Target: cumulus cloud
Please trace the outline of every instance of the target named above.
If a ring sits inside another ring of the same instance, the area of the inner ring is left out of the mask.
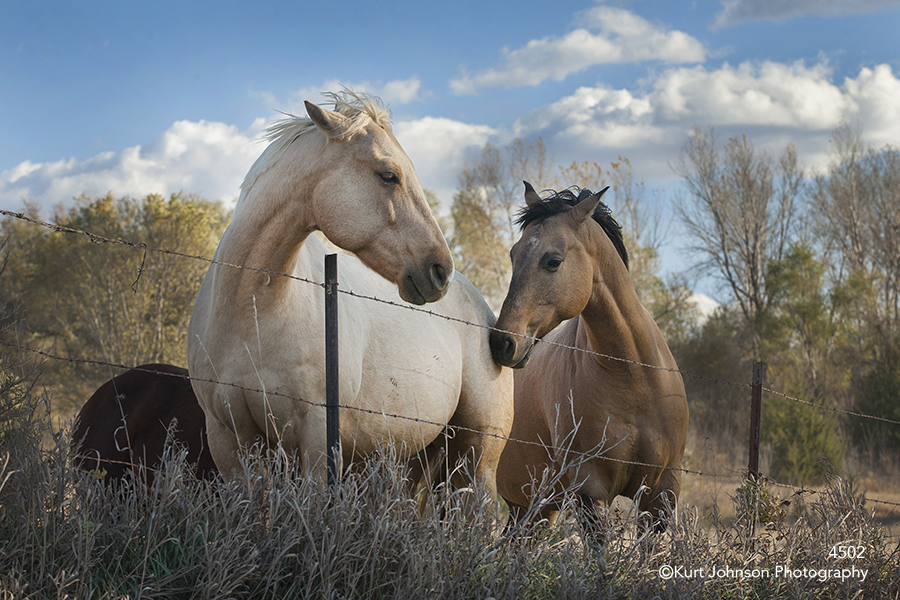
[[[723,9],[716,17],[713,24],[714,29],[745,22],[761,20],[776,21],[802,16],[814,16],[831,17],[858,14],[873,13],[888,9],[900,7],[900,0],[856,0],[852,2],[844,0],[723,0]]]
[[[479,150],[499,132],[489,126],[469,124],[445,118],[426,117],[421,119],[398,122],[394,124],[394,131],[397,138],[414,163],[422,185],[435,191],[446,204],[451,197],[456,186],[458,174],[467,159]]]
[[[542,135],[556,147],[574,152],[627,154],[637,166],[643,157],[655,161],[644,175],[666,176],[667,161],[672,159],[685,135],[693,125],[711,125],[729,134],[748,133],[763,145],[768,141],[782,146],[789,141],[796,143],[809,164],[823,163],[829,134],[844,120],[860,125],[864,140],[876,146],[900,142],[900,105],[896,102],[900,89],[900,81],[887,64],[861,69],[857,75],[834,83],[831,69],[825,64],[811,66],[765,62],[708,69],[701,66],[673,68],[661,74],[644,94],[604,87],[585,87],[518,120],[513,130],[521,137]]]
[[[860,69],[856,75],[836,81],[828,64],[747,63],[717,67],[685,66],[668,68],[638,91],[600,86],[579,88],[571,94],[521,117],[508,131],[434,116],[394,122],[394,131],[417,168],[422,185],[436,190],[446,206],[452,196],[461,167],[489,141],[500,144],[515,135],[529,140],[541,135],[557,162],[593,160],[606,164],[621,154],[630,158],[637,174],[649,181],[672,179],[668,165],[693,125],[712,125],[724,135],[749,134],[760,147],[783,148],[788,141],[796,143],[802,160],[809,165],[824,165],[831,131],[843,121],[860,125],[863,140],[877,147],[900,142],[900,79],[887,64]],[[256,140],[266,123],[260,118],[247,131],[219,122],[177,121],[151,143],[99,154],[82,161],[71,158],[41,164],[26,160],[0,174],[0,208],[19,210],[25,198],[47,206],[66,202],[83,193],[142,196],[148,193],[196,192],[211,199],[236,199],[242,178],[263,148]]]
[[[105,152],[84,160],[69,158],[53,162],[37,163],[27,160],[0,174],[0,209],[21,210],[23,200],[34,201],[45,207],[71,203],[72,199],[82,194],[98,196],[111,192],[115,195],[141,197],[149,193],[169,194],[181,191],[197,193],[206,198],[232,201],[238,197],[241,181],[264,147],[258,140],[267,123],[259,118],[247,131],[240,131],[237,127],[217,122],[177,121],[150,144],[134,146],[117,152]],[[467,158],[481,148],[498,132],[489,126],[468,124],[444,118],[427,117],[422,119],[394,122],[394,131],[404,148],[413,160],[423,185],[437,191],[440,197],[450,199],[455,187],[457,174]]]
[[[236,199],[243,176],[262,149],[255,140],[265,123],[260,118],[246,131],[239,131],[237,127],[217,122],[177,121],[156,140],[145,146],[134,146],[118,152],[105,152],[81,161],[72,158],[46,163],[23,162],[9,170],[0,173],[0,206],[6,209],[19,209],[23,200],[35,201],[45,206],[70,203],[73,198],[83,194],[98,196],[111,192],[117,196],[143,196],[149,193],[171,194],[181,191],[197,193],[207,198],[228,201]]]
[[[475,94],[480,87],[515,87],[539,84],[549,79],[560,81],[572,74],[598,64],[658,60],[671,63],[685,63],[704,62],[707,52],[698,40],[680,31],[669,31],[624,9],[607,6],[597,6],[585,12],[581,20],[581,27],[561,37],[549,37],[529,41],[524,47],[503,50],[504,58],[500,65],[472,74],[465,73],[450,82],[451,89],[457,94]]]
[[[680,122],[686,119],[695,120],[702,116],[709,122],[725,124],[816,129],[833,127],[851,107],[849,96],[830,81],[831,70],[825,65],[807,67],[802,63],[788,64],[765,62],[760,65],[744,63],[735,68],[727,65],[711,71],[703,68],[682,68],[668,71],[655,83],[652,100],[661,120],[667,122]]]

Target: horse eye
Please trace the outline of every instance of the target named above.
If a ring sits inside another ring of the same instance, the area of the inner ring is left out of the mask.
[[[544,268],[550,272],[554,272],[558,270],[562,263],[562,259],[556,256],[547,258],[544,262]]]
[[[392,172],[381,172],[377,173],[379,177],[384,183],[393,184],[399,184],[400,181],[398,175]]]

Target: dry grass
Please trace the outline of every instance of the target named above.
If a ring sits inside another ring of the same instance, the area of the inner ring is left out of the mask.
[[[405,469],[387,453],[373,458],[362,470],[346,475],[334,490],[297,474],[278,455],[248,457],[243,481],[197,482],[184,467],[184,454],[173,448],[152,488],[128,480],[117,490],[72,467],[66,435],[58,432],[47,446],[41,438],[49,428],[46,405],[34,388],[35,368],[25,358],[2,355],[0,395],[0,600],[23,598],[827,598],[900,598],[900,553],[851,485],[837,478],[788,514],[766,486],[744,485],[734,492],[718,491],[711,516],[688,504],[671,509],[666,534],[646,533],[633,509],[614,505],[601,520],[607,542],[602,555],[580,543],[578,522],[566,515],[554,524],[530,522],[503,529],[498,526],[492,504],[481,491],[436,489],[422,515],[409,495]],[[794,570],[849,569],[866,570],[866,577],[788,576],[775,570],[786,565]],[[828,557],[832,547],[864,547],[863,556],[850,559]],[[719,504],[729,504],[732,517],[717,518]],[[672,579],[661,578],[667,567],[678,569]],[[711,578],[713,567],[726,570]]]

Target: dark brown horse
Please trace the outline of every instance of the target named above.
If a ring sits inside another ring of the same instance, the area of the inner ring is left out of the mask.
[[[600,199],[603,193],[562,191],[543,200],[526,181],[526,207],[518,218],[523,234],[511,251],[513,271],[509,290],[496,326],[499,331],[491,331],[492,352],[497,363],[515,368],[515,412],[513,428],[498,468],[498,489],[509,503],[527,507],[533,496],[532,476],[540,477],[545,468],[562,468],[540,444],[569,447],[575,456],[594,453],[602,443],[605,453],[563,473],[560,486],[576,485],[582,507],[611,502],[618,495],[633,498],[642,491],[639,507],[656,517],[667,501],[674,501],[680,492],[681,462],[686,443],[688,412],[683,382],[674,359],[655,321],[639,300],[629,274],[621,229]],[[545,339],[536,345],[533,338]]]
[[[72,439],[76,449],[75,464],[84,469],[104,474],[105,481],[121,480],[129,469],[133,469],[151,485],[160,466],[168,433],[171,426],[173,441],[188,448],[187,461],[199,478],[213,478],[217,471],[207,445],[204,414],[193,392],[187,369],[164,364],[149,364],[134,368],[112,379],[101,386],[83,406],[77,417]]]

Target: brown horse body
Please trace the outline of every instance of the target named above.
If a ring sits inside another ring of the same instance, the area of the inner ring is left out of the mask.
[[[498,471],[498,489],[509,503],[528,507],[534,492],[532,484],[547,468],[560,470],[560,457],[543,446],[569,448],[567,460],[582,464],[563,473],[557,489],[574,484],[582,500],[609,504],[618,495],[634,498],[641,490],[640,509],[657,516],[667,494],[672,501],[680,492],[681,460],[686,444],[688,413],[683,382],[673,357],[656,323],[640,302],[630,278],[620,229],[597,194],[562,192],[545,203],[526,182],[527,207],[520,218],[524,234],[512,250],[513,276],[496,328],[490,337],[495,361],[515,368],[515,416],[510,441],[503,452]],[[602,450],[602,454],[581,463],[581,457]],[[543,338],[546,342],[535,344],[533,338]],[[559,508],[551,502],[547,510]]]
[[[173,441],[187,448],[187,463],[195,467],[195,474],[201,478],[213,478],[217,472],[207,445],[204,414],[193,392],[187,369],[164,364],[149,364],[134,368],[112,379],[101,386],[83,406],[77,417],[72,439],[77,449],[75,464],[86,470],[105,472],[106,481],[121,480],[129,469],[133,469],[151,485],[161,463],[170,426]]]

